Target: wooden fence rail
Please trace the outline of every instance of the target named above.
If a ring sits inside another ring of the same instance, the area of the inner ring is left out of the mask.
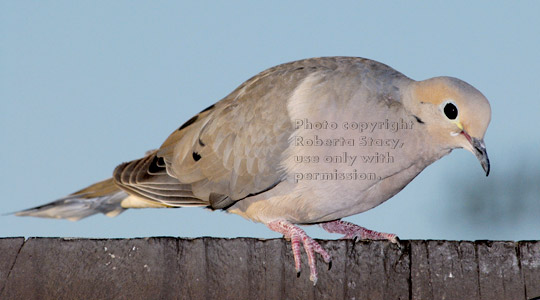
[[[532,299],[540,296],[540,241],[507,242],[503,241],[434,241],[414,240],[401,242],[401,247],[383,241],[366,241],[356,242],[340,240],[320,241],[333,257],[333,265],[330,271],[320,258],[318,262],[319,280],[316,287],[309,281],[305,253],[303,257],[303,274],[297,279],[289,243],[282,239],[263,240],[248,238],[225,239],[215,238],[188,239],[164,237],[134,239],[5,238],[0,239],[0,299],[260,299],[412,299],[511,300]]]

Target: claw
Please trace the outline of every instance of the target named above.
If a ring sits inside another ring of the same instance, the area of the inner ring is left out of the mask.
[[[310,271],[310,279],[315,285],[318,279],[316,265],[315,252],[320,254],[323,258],[325,262],[331,264],[331,257],[319,244],[305,233],[302,229],[287,221],[283,220],[269,222],[267,225],[271,230],[281,233],[287,238],[291,238],[291,243],[295,264],[295,268],[297,272],[297,276],[299,276],[301,269],[301,263],[300,259],[301,255],[300,250],[300,246],[302,243],[306,252]]]
[[[329,261],[328,266],[328,270],[331,270],[332,266],[332,261]]]
[[[301,272],[300,247],[301,244],[300,239],[297,235],[294,235],[290,237],[292,249],[294,260],[295,265],[295,269],[298,275]]]

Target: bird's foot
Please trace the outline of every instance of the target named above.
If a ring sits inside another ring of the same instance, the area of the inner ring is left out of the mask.
[[[302,243],[306,252],[310,269],[310,279],[313,283],[315,285],[317,281],[318,275],[316,264],[315,252],[319,253],[323,258],[325,262],[329,264],[329,269],[331,266],[331,256],[313,239],[306,234],[304,230],[285,220],[278,220],[268,223],[267,226],[272,230],[278,232],[284,235],[286,238],[291,240],[292,250],[294,258],[296,271],[298,276],[300,275],[301,267],[301,257],[300,248]]]
[[[322,228],[328,232],[333,233],[344,234],[343,239],[360,239],[383,240],[388,240],[393,243],[397,244],[399,241],[398,237],[394,234],[384,233],[373,231],[368,229],[349,222],[340,220],[335,220],[337,221],[333,221],[320,224]]]

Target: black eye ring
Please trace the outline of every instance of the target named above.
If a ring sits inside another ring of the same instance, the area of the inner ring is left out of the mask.
[[[443,108],[444,113],[448,119],[453,120],[457,118],[458,114],[458,110],[456,106],[451,102],[449,102],[445,104],[444,109]]]

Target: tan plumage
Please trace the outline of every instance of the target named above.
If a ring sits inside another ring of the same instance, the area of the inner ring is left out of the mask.
[[[302,60],[273,67],[249,79],[225,98],[197,114],[172,133],[159,149],[149,152],[141,159],[122,164],[115,169],[113,177],[49,204],[17,213],[16,215],[77,219],[99,212],[115,215],[127,208],[201,206],[228,211],[265,224],[293,240],[293,248],[298,246],[298,237],[315,244],[301,229],[292,224],[322,224],[327,231],[344,233],[348,237],[362,237],[395,239],[394,235],[372,233],[351,224],[346,224],[338,219],[371,209],[396,194],[427,166],[456,148],[465,148],[477,156],[487,174],[490,168],[483,140],[491,115],[489,103],[479,91],[459,79],[444,76],[416,82],[386,65],[368,59],[347,57],[328,57]],[[351,164],[298,162],[299,158],[336,158],[344,153],[361,160]],[[303,140],[338,141],[345,138],[352,139],[354,144],[340,144],[321,146],[304,145]],[[376,124],[372,130],[351,130],[344,125],[356,123]],[[323,124],[325,122],[338,125],[332,130],[306,126],[307,123]],[[383,145],[361,145],[370,138],[377,143],[397,142],[393,148]],[[322,248],[311,248],[305,244],[308,255],[316,250],[328,261],[328,256]],[[351,180],[338,180],[339,173],[366,178]],[[312,280],[316,281],[314,262],[310,260]],[[398,131],[386,128],[390,123],[402,127]],[[377,158],[377,163],[362,159]]]

